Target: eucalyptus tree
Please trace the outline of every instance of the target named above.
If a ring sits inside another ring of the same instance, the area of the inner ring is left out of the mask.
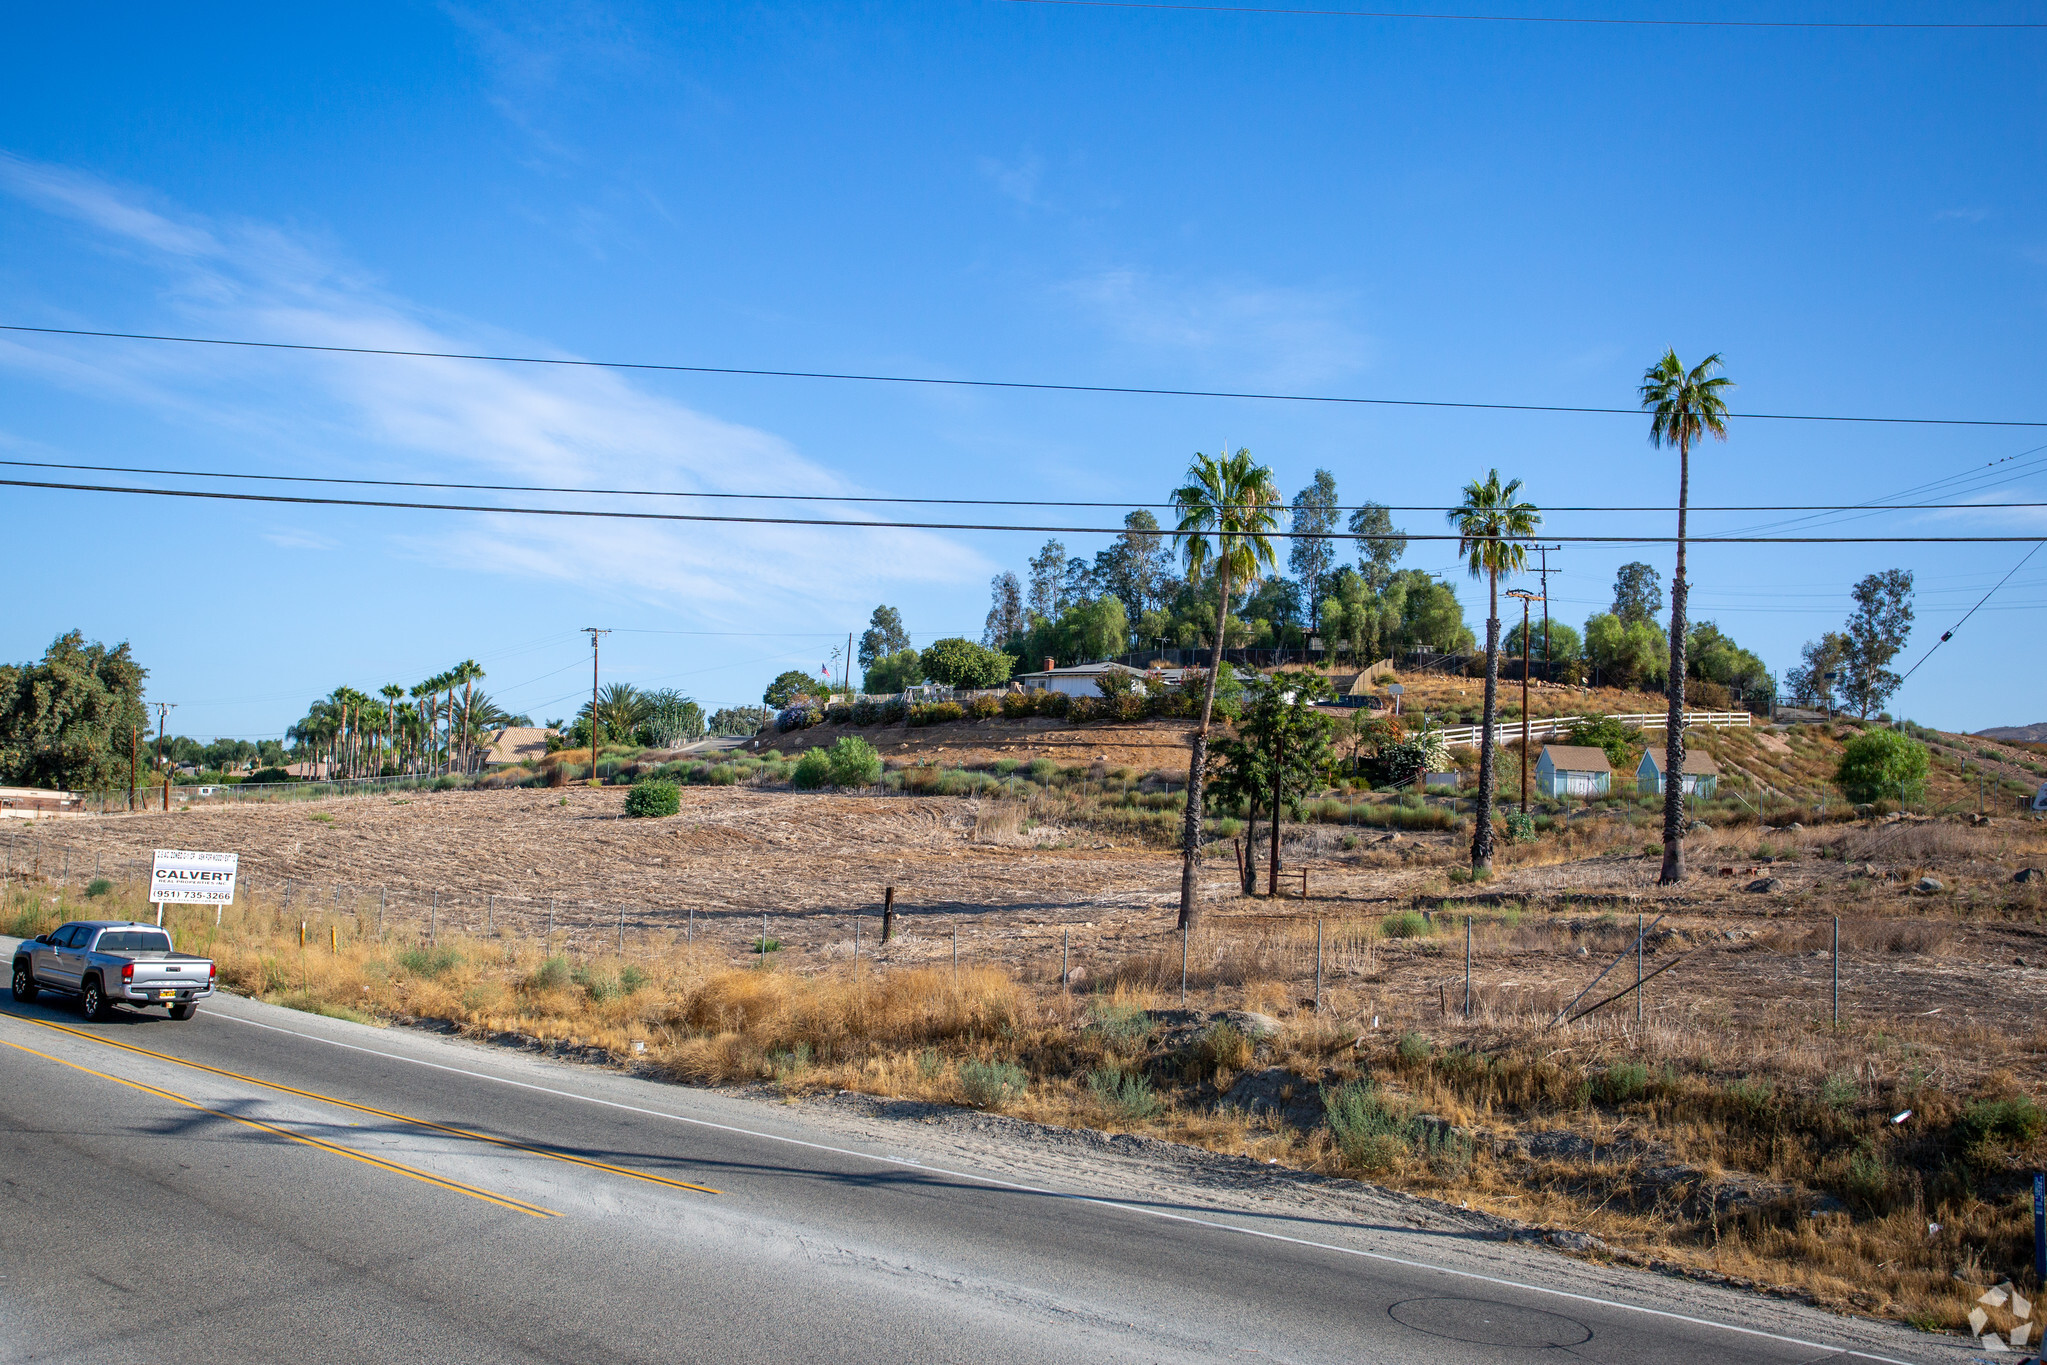
[[[1645,372],[1638,392],[1642,407],[1651,414],[1650,444],[1657,447],[1677,445],[1680,466],[1675,569],[1671,587],[1670,659],[1666,682],[1667,698],[1664,810],[1664,852],[1659,884],[1672,885],[1684,878],[1682,837],[1683,823],[1684,698],[1686,663],[1686,532],[1690,448],[1706,434],[1726,440],[1726,393],[1733,383],[1721,373],[1722,359],[1716,352],[1688,370],[1671,349]]]
[[[1190,464],[1186,484],[1174,492],[1173,500],[1179,519],[1174,539],[1191,581],[1212,573],[1216,595],[1215,634],[1197,726],[1192,740],[1182,841],[1182,867],[1179,926],[1192,929],[1198,917],[1198,864],[1203,815],[1203,787],[1216,690],[1223,661],[1231,594],[1236,587],[1252,587],[1277,564],[1269,533],[1275,530],[1284,507],[1269,468],[1253,463],[1247,447],[1229,455],[1226,445],[1216,457],[1197,453]]]
[[[1461,503],[1447,514],[1459,537],[1459,553],[1466,556],[1470,575],[1487,579],[1489,594],[1479,785],[1471,859],[1473,873],[1490,872],[1494,846],[1492,817],[1497,780],[1496,736],[1500,633],[1497,598],[1499,579],[1525,568],[1526,542],[1542,521],[1535,505],[1518,500],[1523,484],[1517,479],[1502,483],[1496,468],[1483,480],[1466,485]]]

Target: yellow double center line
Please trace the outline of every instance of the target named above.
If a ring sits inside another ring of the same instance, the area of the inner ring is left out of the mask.
[[[0,1040],[5,1046],[58,1063],[68,1068],[144,1092],[186,1107],[297,1143],[320,1149],[369,1165],[539,1218],[560,1217],[557,1212],[470,1185],[246,1117],[203,1105],[185,1096],[100,1071],[6,1040]]]
[[[645,1171],[605,1162],[552,1148],[522,1142],[493,1134],[460,1128],[373,1107],[251,1076],[143,1048],[79,1029],[42,1020],[32,1020],[39,1027],[75,1036],[110,1048],[204,1072],[239,1082],[417,1127],[426,1130],[504,1148],[656,1185],[708,1194],[722,1194],[717,1189]],[[428,1177],[451,1188],[466,1188]],[[379,1162],[408,1173],[410,1169]],[[310,1139],[303,1139],[316,1145],[330,1146]],[[188,1105],[193,1103],[172,1095]],[[557,1215],[541,1210],[547,1217]]]

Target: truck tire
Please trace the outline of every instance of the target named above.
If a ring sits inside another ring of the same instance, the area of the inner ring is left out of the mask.
[[[15,961],[13,968],[12,989],[13,999],[19,1003],[28,1003],[34,1001],[39,993],[39,988],[35,982],[29,962],[26,958]]]
[[[187,1001],[172,1003],[168,1008],[169,1017],[173,1020],[182,1022],[192,1019],[197,1011],[196,1002]]]
[[[84,983],[81,992],[81,1010],[85,1019],[89,1021],[101,1021],[108,1017],[108,1007],[101,980],[96,977],[88,977]]]

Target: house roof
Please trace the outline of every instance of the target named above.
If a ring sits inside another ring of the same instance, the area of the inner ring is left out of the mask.
[[[544,758],[547,752],[547,737],[555,731],[542,727],[505,727],[494,737],[485,765],[506,765],[534,761]]]
[[[1141,677],[1145,675],[1143,671],[1115,661],[1101,661],[1013,675],[1017,680],[1037,678],[1070,677],[1093,677],[1112,672],[1119,672]]]
[[[1687,750],[1682,771],[1688,775],[1720,775],[1721,769],[1715,760],[1708,754]],[[1661,771],[1660,756],[1655,749],[1645,751],[1642,765]]]
[[[1604,750],[1593,746],[1581,746],[1545,744],[1541,752],[1549,756],[1553,768],[1560,771],[1597,772],[1611,772],[1611,766]]]

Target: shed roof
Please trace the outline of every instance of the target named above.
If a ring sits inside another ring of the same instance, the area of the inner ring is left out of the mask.
[[[1720,775],[1721,769],[1715,760],[1708,754],[1687,750],[1682,771],[1688,775]],[[1643,765],[1661,771],[1661,755],[1652,747],[1644,753]]]
[[[1612,772],[1611,766],[1604,750],[1594,746],[1582,746],[1545,744],[1541,752],[1549,756],[1553,768],[1560,771]]]
[[[537,761],[545,757],[547,750],[547,737],[555,731],[542,727],[514,727],[504,728],[495,735],[486,761],[486,765],[501,765]]]
[[[1037,678],[1066,677],[1092,677],[1114,672],[1124,673],[1139,677],[1144,676],[1144,671],[1112,660],[1059,667],[1013,675],[1018,680]]]

